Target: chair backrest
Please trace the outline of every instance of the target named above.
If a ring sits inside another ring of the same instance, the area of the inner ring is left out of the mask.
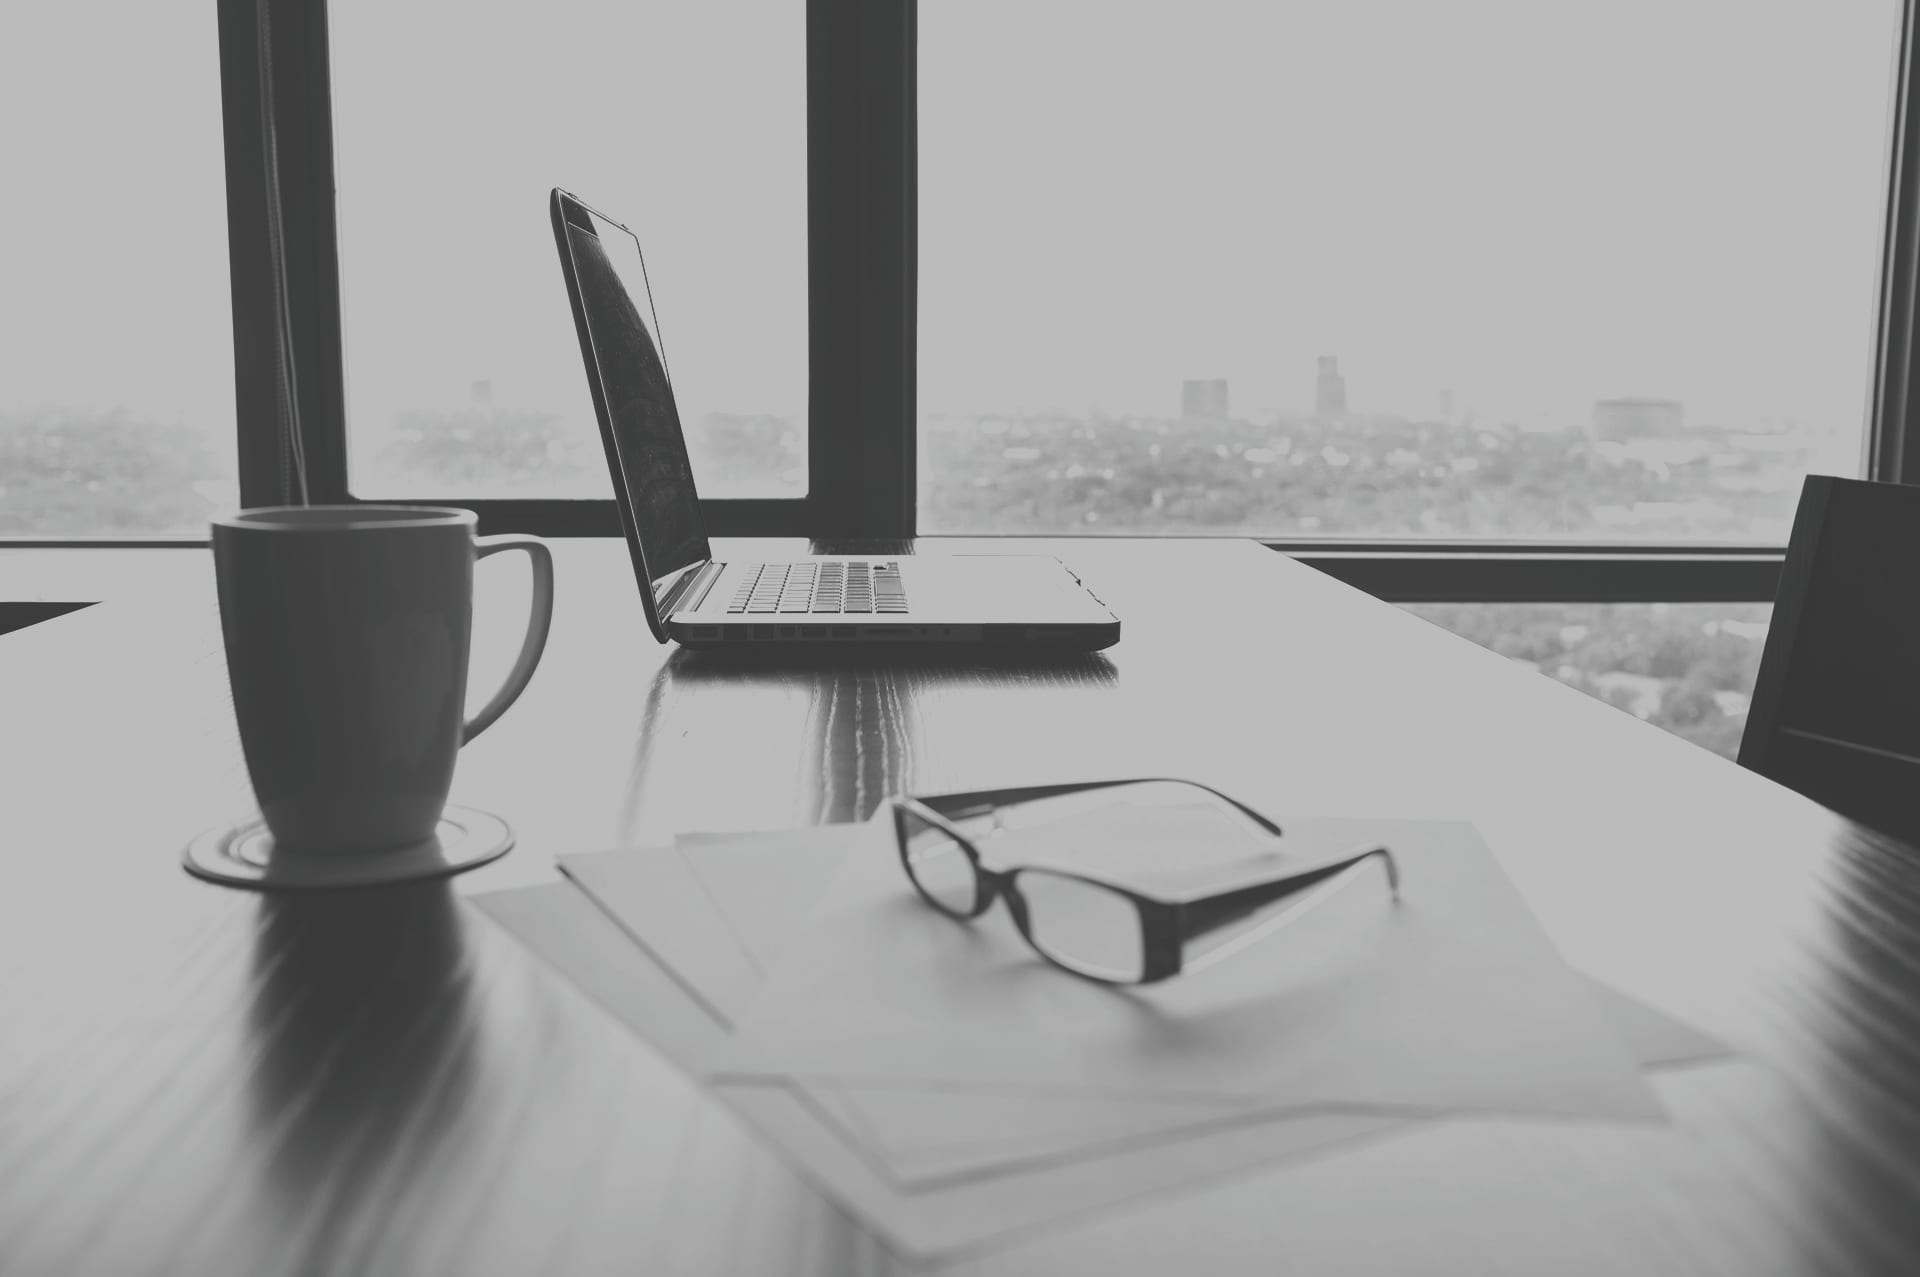
[[[1805,479],[1739,754],[1739,762],[1865,825],[1920,843],[1920,487],[1814,475]]]

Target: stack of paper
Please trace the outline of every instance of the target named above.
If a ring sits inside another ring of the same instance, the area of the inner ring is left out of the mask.
[[[1204,972],[1141,990],[1116,990],[1076,980],[1039,961],[999,911],[967,925],[935,913],[910,891],[885,822],[767,834],[682,837],[675,846],[564,857],[570,884],[485,895],[475,902],[633,1030],[699,1078],[829,1192],[902,1252],[942,1257],[1086,1213],[1425,1120],[1460,1114],[1512,1114],[1552,1120],[1664,1120],[1641,1069],[1721,1055],[1713,1040],[1568,969],[1468,824],[1330,820],[1288,826],[1287,853],[1304,859],[1367,839],[1388,842],[1402,866],[1401,898],[1357,881],[1288,927]]]

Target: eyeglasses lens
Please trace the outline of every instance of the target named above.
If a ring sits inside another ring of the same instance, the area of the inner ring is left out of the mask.
[[[1144,930],[1136,904],[1126,896],[1099,885],[1043,870],[1023,869],[1015,877],[1015,885],[1026,904],[1031,942],[1059,964],[1096,979],[1135,983],[1145,976]]]
[[[971,916],[977,907],[979,887],[972,860],[960,844],[944,831],[902,808],[899,817],[904,862],[907,872],[921,892],[938,907],[957,916]]]

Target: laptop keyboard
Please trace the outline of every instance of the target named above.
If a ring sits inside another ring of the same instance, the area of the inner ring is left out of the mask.
[[[902,614],[909,609],[897,561],[869,562],[817,562],[748,564],[727,610],[731,614],[831,613]]]

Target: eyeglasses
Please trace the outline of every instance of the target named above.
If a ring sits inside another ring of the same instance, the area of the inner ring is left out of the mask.
[[[1255,810],[1207,786],[1192,781],[1148,778],[1040,786],[894,799],[892,808],[901,861],[918,895],[943,914],[962,922],[983,916],[997,899],[1004,899],[1021,936],[1045,960],[1076,976],[1110,984],[1149,984],[1204,967],[1252,943],[1308,907],[1302,895],[1324,884],[1329,891],[1349,872],[1375,856],[1381,859],[1393,897],[1398,898],[1399,872],[1392,852],[1383,844],[1367,844],[1312,863],[1292,865],[1278,875],[1185,900],[1160,898],[1078,871],[1032,865],[1002,870],[989,867],[960,823],[992,816],[1016,804],[1131,785],[1178,784],[1212,795],[1277,840],[1281,828]]]

